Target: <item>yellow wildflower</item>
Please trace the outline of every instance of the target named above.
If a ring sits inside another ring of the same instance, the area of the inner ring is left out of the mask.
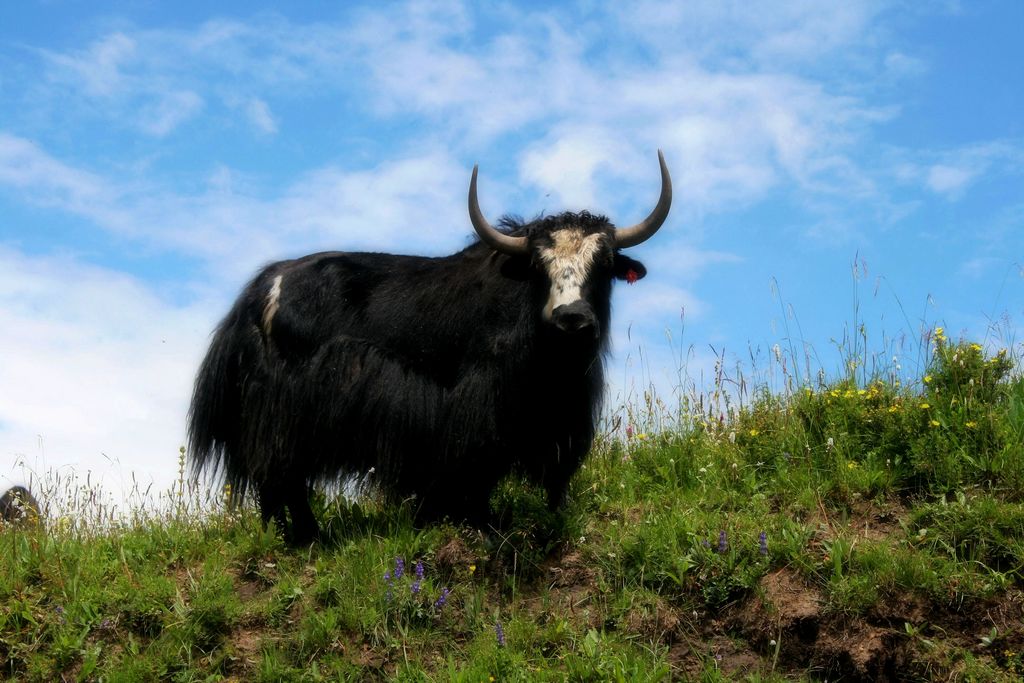
[[[936,420],[932,419],[930,422],[930,424],[932,427],[936,427],[940,426],[940,422]]]
[[[932,380],[932,375],[928,374],[924,376],[923,380],[926,384],[931,382]]]
[[[759,434],[759,430],[755,428],[749,430],[749,434],[751,437],[755,437]]]
[[[857,468],[857,463],[853,461],[849,461],[847,465],[848,469],[852,470]]]
[[[893,404],[888,408],[888,412],[890,413],[894,413],[899,412],[900,408],[901,407],[897,404]]]
[[[644,433],[639,433],[641,434],[637,434],[637,439],[640,440],[645,440],[649,437]]]
[[[475,564],[471,564],[468,569],[470,574],[474,574],[476,570],[476,566]]]
[[[977,427],[977,422],[972,420],[965,423],[965,426],[970,429],[973,429]]]
[[[972,343],[970,346],[971,350],[978,352],[982,351],[982,347],[981,345],[976,343]]]
[[[860,396],[863,396],[868,393],[867,392],[865,389],[861,389],[856,393]]]
[[[925,402],[923,402],[920,404],[920,408],[923,409],[928,409],[931,407],[929,403]]]

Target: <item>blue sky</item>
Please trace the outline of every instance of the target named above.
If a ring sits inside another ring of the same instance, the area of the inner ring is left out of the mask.
[[[720,356],[729,369],[754,357],[759,371],[773,369],[773,345],[834,375],[842,366],[834,341],[863,323],[871,352],[909,376],[917,368],[922,332],[937,325],[996,347],[1008,345],[1024,311],[1024,46],[1021,2],[751,2],[399,3],[291,3],[284,9],[247,3],[45,2],[0,4],[0,363],[0,466],[0,478],[24,480],[21,460],[35,472],[87,473],[115,492],[135,478],[162,488],[174,478],[191,380],[211,330],[252,271],[267,261],[329,248],[443,255],[467,244],[471,231],[464,207],[470,169],[479,162],[481,203],[490,217],[589,208],[627,225],[647,215],[658,191],[656,149],[663,148],[675,182],[675,207],[657,239],[632,250],[650,269],[648,279],[615,292],[614,355],[608,360],[613,401],[652,383],[670,399],[680,347],[698,386]]]

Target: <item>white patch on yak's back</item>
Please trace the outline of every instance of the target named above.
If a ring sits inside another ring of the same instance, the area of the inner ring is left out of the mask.
[[[552,233],[553,246],[540,249],[539,255],[547,270],[552,286],[543,314],[544,318],[550,320],[553,311],[560,306],[571,304],[581,298],[581,289],[588,276],[596,255],[600,252],[603,236],[600,232],[587,235],[580,229],[565,229]]]
[[[279,302],[283,277],[282,275],[277,275],[274,279],[271,287],[268,293],[262,320],[265,334],[270,336],[273,318],[279,307]]]

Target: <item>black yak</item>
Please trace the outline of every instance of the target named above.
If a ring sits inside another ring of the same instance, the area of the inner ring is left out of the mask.
[[[414,497],[418,520],[450,518],[478,523],[487,520],[492,489],[513,471],[544,487],[553,510],[562,503],[570,481],[591,446],[604,392],[603,359],[608,340],[612,281],[643,278],[645,266],[619,252],[653,236],[668,215],[672,191],[668,170],[660,150],[661,196],[655,208],[643,222],[618,230],[604,216],[569,212],[526,223],[506,218],[495,229],[478,208],[475,166],[469,189],[469,214],[479,241],[453,255],[435,258],[374,253],[326,252],[269,264],[252,279],[215,332],[195,383],[187,428],[194,472],[222,473],[236,501],[255,493],[265,524],[274,518],[286,532],[285,507],[291,515],[291,541],[304,544],[319,532],[308,498],[313,484],[345,478],[402,500]]]
[[[30,492],[24,486],[12,486],[0,498],[0,519],[5,523],[13,524],[38,521],[40,515],[40,510],[38,502]]]

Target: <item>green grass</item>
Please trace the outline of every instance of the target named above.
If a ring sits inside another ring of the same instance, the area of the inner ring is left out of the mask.
[[[620,411],[574,481],[568,505],[559,515],[547,512],[542,493],[512,478],[491,499],[502,528],[485,533],[448,524],[415,529],[406,509],[320,498],[315,503],[328,540],[309,549],[289,549],[273,529],[263,530],[253,509],[206,500],[182,480],[161,512],[138,510],[127,520],[88,507],[77,489],[44,527],[6,527],[0,530],[0,680],[315,681],[319,680],[500,681],[771,681],[882,675],[891,669],[911,678],[1012,681],[1024,674],[1024,383],[1007,352],[988,354],[977,344],[949,341],[939,329],[929,340],[930,362],[912,387],[886,376],[868,376],[857,362],[842,380],[803,386],[788,377],[782,388],[731,396],[721,380],[709,396],[689,398],[669,420],[655,397]],[[396,558],[404,558],[404,573],[396,578]],[[849,649],[867,643],[867,656]]]

